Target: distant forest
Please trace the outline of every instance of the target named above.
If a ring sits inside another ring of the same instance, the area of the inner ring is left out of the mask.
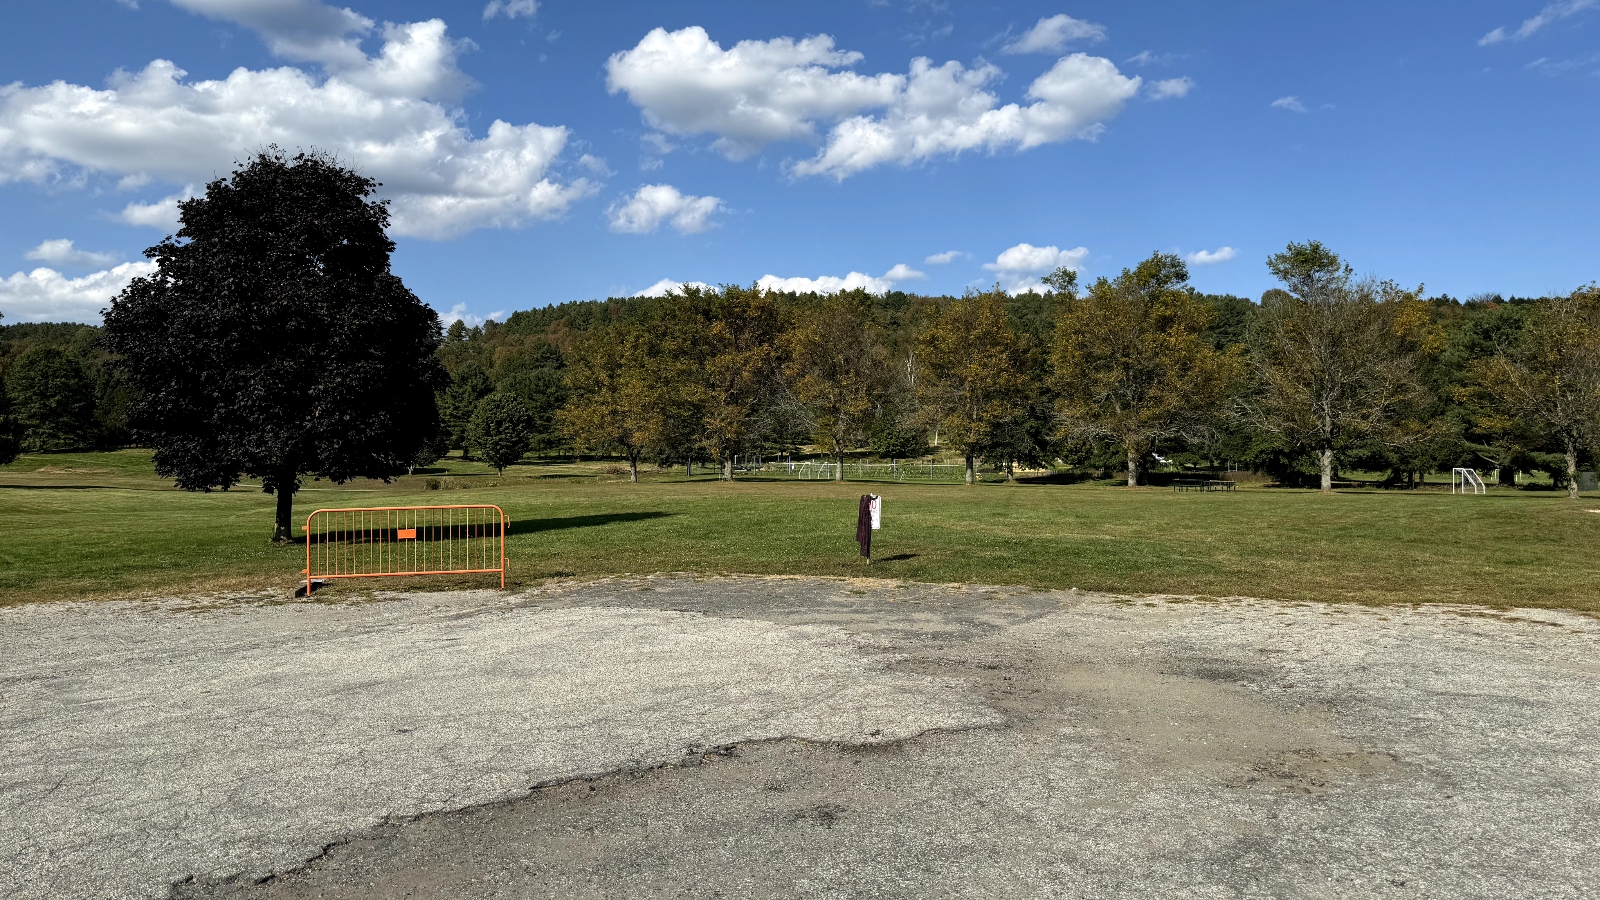
[[[684,296],[575,301],[524,311],[471,328],[457,320],[446,329],[438,353],[452,384],[437,397],[445,431],[434,440],[435,450],[471,450],[469,422],[482,401],[494,393],[517,396],[531,413],[533,453],[616,453],[673,465],[698,459],[732,464],[732,457],[804,450],[883,457],[964,456],[989,466],[1063,465],[1117,472],[1179,466],[1233,467],[1311,483],[1319,472],[1318,443],[1275,426],[1240,400],[1263,389],[1260,316],[1286,293],[1275,289],[1259,300],[1193,290],[1181,270],[1157,285],[1139,284],[1136,270],[1089,287],[1011,296],[995,291],[959,297],[909,294],[779,295],[736,286]],[[1401,396],[1377,420],[1358,422],[1336,442],[1335,469],[1386,472],[1394,485],[1462,465],[1496,472],[1504,483],[1520,472],[1545,471],[1563,485],[1570,467],[1559,434],[1518,419],[1485,390],[1486,362],[1517,346],[1531,314],[1563,299],[1480,295],[1464,301],[1448,296],[1373,299],[1371,305],[1410,309],[1405,323],[1383,326],[1403,339],[1371,353],[1404,356]],[[125,425],[129,392],[93,326],[74,324],[0,325],[0,368],[13,436],[24,450],[45,451],[129,446],[136,441]],[[730,304],[765,321],[750,338],[770,350],[751,357],[760,385],[746,386],[739,437],[732,443],[710,441],[701,422],[716,390],[701,383],[697,399],[659,383],[641,395],[684,420],[624,439],[583,417],[586,404],[605,418],[619,400],[598,388],[597,358],[628,343],[669,383],[693,382],[714,362],[696,334],[713,330]],[[1139,378],[1140,340],[1154,348],[1188,328],[1218,369],[1188,372],[1187,381],[1216,378],[1215,391],[1158,397],[1157,375],[1129,405],[1168,403],[1167,419],[1142,431],[1112,421],[1139,417],[1115,396]],[[968,417],[963,435],[958,406],[970,384],[954,385],[960,364],[1007,368],[988,419]],[[930,388],[941,326],[949,347],[989,327],[996,344],[977,360],[947,360],[944,395]],[[844,428],[838,398],[829,399],[826,381],[858,377],[866,406]],[[849,336],[829,338],[824,326],[841,319],[868,342],[855,362],[829,358]],[[1145,329],[1118,358],[1097,358],[1095,349],[1129,328]],[[1004,322],[952,321],[998,309]],[[1151,311],[1165,302],[1178,318],[1162,326]],[[660,367],[675,352],[690,368]],[[1057,334],[1064,321],[1083,335]],[[1076,387],[1108,380],[1103,391]],[[1137,311],[1119,299],[1137,295]],[[800,332],[813,330],[811,350]]]

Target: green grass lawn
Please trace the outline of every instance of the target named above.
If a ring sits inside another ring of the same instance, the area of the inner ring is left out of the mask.
[[[1452,496],[1443,488],[1409,492],[1358,490],[1334,494],[1246,485],[1234,493],[1185,493],[1097,484],[876,485],[753,479],[730,484],[658,474],[637,485],[603,471],[610,465],[519,465],[500,477],[476,464],[452,459],[445,471],[338,487],[312,481],[296,499],[297,522],[316,507],[464,503],[498,503],[513,521],[509,550],[512,584],[555,577],[662,572],[847,575],[1113,591],[1390,603],[1447,602],[1600,610],[1600,563],[1593,552],[1600,519],[1596,497],[1569,502],[1563,493],[1493,489],[1487,496]],[[273,499],[246,487],[210,494],[179,492],[152,476],[148,452],[26,455],[0,473],[0,603],[75,597],[108,597],[223,588],[292,587],[303,562],[303,549],[269,545]],[[853,539],[857,497],[867,489],[885,496],[885,519],[871,567],[858,557]],[[401,584],[392,579],[364,581],[340,591]]]

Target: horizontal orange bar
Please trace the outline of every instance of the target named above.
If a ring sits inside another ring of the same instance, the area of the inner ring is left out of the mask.
[[[456,509],[493,509],[504,513],[498,505],[486,504],[463,504],[461,505],[415,506],[373,507],[351,508],[322,508],[316,510],[310,515],[314,516],[319,513],[338,512],[406,511],[421,510]]]
[[[311,573],[314,578],[362,578],[366,577],[419,576],[463,574],[478,574],[499,573],[503,571],[499,568],[489,569],[429,570],[425,571],[391,572],[357,573],[353,574]]]
[[[417,536],[417,528],[404,528],[397,530],[397,540],[415,540]]]

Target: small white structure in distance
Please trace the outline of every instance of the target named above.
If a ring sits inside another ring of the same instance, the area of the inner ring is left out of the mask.
[[[1486,485],[1474,468],[1457,467],[1452,469],[1452,493],[1470,494],[1486,494]]]

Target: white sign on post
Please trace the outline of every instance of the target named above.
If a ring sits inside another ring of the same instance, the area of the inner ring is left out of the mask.
[[[881,526],[882,503],[882,499],[880,495],[871,494],[869,497],[869,506],[871,525],[871,530],[880,530]]]

